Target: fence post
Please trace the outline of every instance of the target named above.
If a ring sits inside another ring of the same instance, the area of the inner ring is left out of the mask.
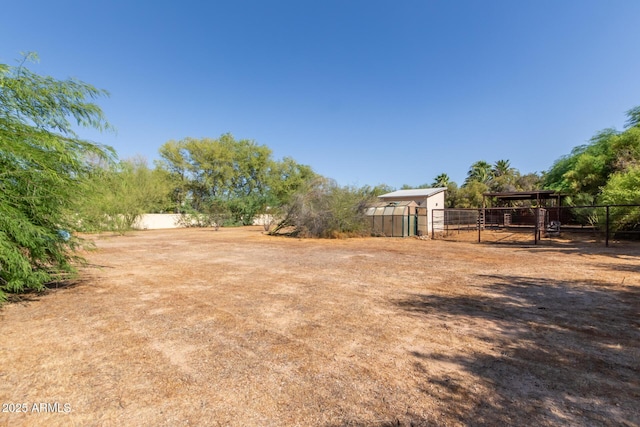
[[[477,221],[478,235],[478,243],[482,242],[481,241],[481,224],[482,218],[481,218],[483,211],[482,209],[478,209],[478,217]]]
[[[434,224],[434,218],[435,210],[430,211],[432,212],[431,217],[432,215],[432,224],[431,237],[432,241],[435,237]],[[426,223],[427,229],[427,234],[428,232],[428,212],[427,210],[427,215],[425,215],[425,217],[427,224]]]
[[[539,207],[536,207],[535,212],[535,221],[534,232],[534,244],[536,244],[537,246],[538,241],[539,221],[539,216],[540,210],[539,212]]]
[[[605,246],[608,247],[609,247],[609,236],[610,238],[609,229],[610,222],[609,211],[609,205],[607,205],[606,208],[606,221],[605,240]]]

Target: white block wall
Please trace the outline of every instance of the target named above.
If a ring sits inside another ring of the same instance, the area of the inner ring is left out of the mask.
[[[181,227],[178,222],[180,218],[180,214],[143,214],[136,222],[133,227],[137,229],[160,229],[179,228]]]

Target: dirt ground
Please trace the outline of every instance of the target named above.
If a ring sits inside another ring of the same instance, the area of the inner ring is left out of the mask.
[[[39,295],[31,295],[0,308],[0,425],[157,426],[217,425],[241,426],[550,425],[640,425],[640,244],[607,248],[597,245],[505,245],[392,238],[332,240],[303,240],[263,235],[258,227],[226,229],[190,229],[135,232],[125,236],[94,236],[97,249],[85,255],[89,261],[76,284]]]

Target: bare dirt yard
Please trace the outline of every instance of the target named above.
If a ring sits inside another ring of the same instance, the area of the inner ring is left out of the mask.
[[[175,426],[198,425],[252,426],[567,425],[640,426],[640,245],[514,245],[379,238],[336,240],[303,240],[263,235],[258,227],[227,229],[191,229],[133,232],[125,236],[94,236],[97,250],[85,254],[89,262],[75,284],[39,295],[31,295],[0,308],[0,425],[95,426]]]

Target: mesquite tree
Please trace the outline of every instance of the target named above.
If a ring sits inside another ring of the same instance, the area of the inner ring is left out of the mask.
[[[112,158],[112,149],[82,140],[74,131],[74,126],[104,129],[109,127],[100,108],[92,100],[107,93],[75,79],[60,80],[36,74],[25,68],[24,62],[18,66],[0,65],[0,301],[6,299],[6,292],[18,292],[28,289],[41,289],[46,283],[61,279],[73,271],[74,251],[81,242],[73,235],[78,222],[74,207],[78,200],[89,157]],[[36,59],[34,55],[28,55],[25,59]]]

